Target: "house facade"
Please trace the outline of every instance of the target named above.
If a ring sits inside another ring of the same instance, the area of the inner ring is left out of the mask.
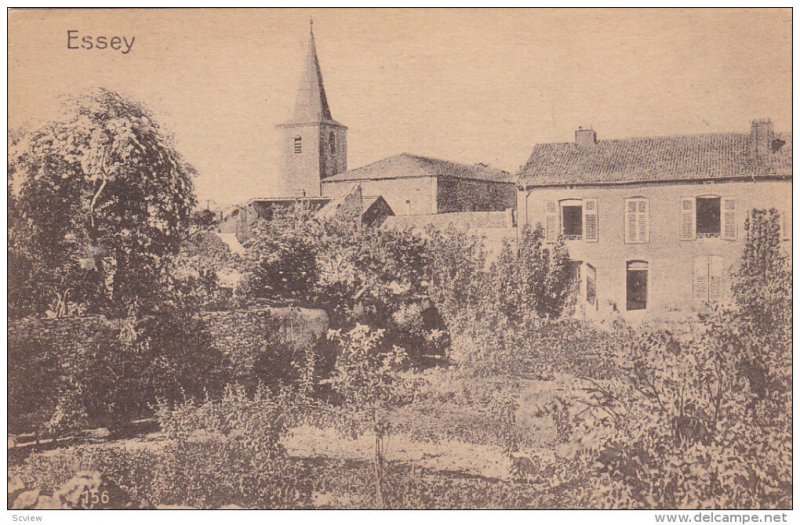
[[[776,208],[782,215],[782,236],[790,252],[791,228],[791,133],[775,134],[770,121],[753,121],[750,133],[728,133],[599,141],[594,130],[577,130],[574,143],[537,145],[518,176],[518,226],[542,224],[548,243],[563,235],[580,287],[577,309],[580,316],[604,318],[619,316],[629,319],[678,318],[730,299],[730,270],[738,261],[745,238],[745,221],[753,208]]]

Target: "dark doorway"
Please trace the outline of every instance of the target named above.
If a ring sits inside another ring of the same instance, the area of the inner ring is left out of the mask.
[[[638,261],[628,262],[627,269],[627,299],[626,304],[627,310],[642,310],[646,309],[647,305],[648,270],[646,262]]]

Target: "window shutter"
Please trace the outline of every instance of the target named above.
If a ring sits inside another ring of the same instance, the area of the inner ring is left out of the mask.
[[[583,208],[584,216],[584,223],[583,227],[584,231],[584,239],[588,242],[597,242],[599,237],[598,232],[599,227],[598,222],[598,218],[597,199],[585,199]]]
[[[638,201],[638,228],[639,232],[638,239],[639,243],[649,243],[649,201],[646,199],[642,199]]]
[[[695,197],[682,197],[680,203],[680,240],[690,240],[695,239],[696,235],[695,206]]]
[[[791,211],[788,212],[784,211],[780,215],[780,238],[783,240],[789,240],[791,231]]]
[[[728,240],[736,240],[737,234],[737,224],[736,201],[736,197],[722,197],[721,200],[722,215],[721,234],[722,232],[721,238]]]
[[[709,266],[707,257],[703,256],[694,258],[694,273],[693,294],[695,301],[701,304],[705,304],[708,300],[709,288],[709,279],[708,281]]]
[[[638,238],[637,233],[637,201],[630,199],[625,202],[625,243],[636,243]]]
[[[586,298],[588,303],[596,308],[598,304],[597,297],[596,270],[593,266],[587,264],[586,289]]]
[[[723,284],[724,274],[722,260],[721,256],[710,256],[708,259],[708,267],[709,287],[708,298],[710,303],[718,303],[722,300],[723,294]]]
[[[556,242],[558,235],[558,228],[559,224],[558,215],[558,205],[556,201],[546,201],[545,206],[545,240],[552,242]]]

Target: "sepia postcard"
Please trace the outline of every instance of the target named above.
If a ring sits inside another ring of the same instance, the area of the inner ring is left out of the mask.
[[[43,510],[178,509],[644,509],[638,521],[784,523],[793,507],[792,353],[792,9],[786,8],[450,8],[94,8],[12,8],[7,11],[8,108],[7,137],[7,511],[13,522],[63,518]]]

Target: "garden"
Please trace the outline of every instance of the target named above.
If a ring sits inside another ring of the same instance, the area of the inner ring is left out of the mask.
[[[489,262],[480,239],[456,228],[419,232],[365,227],[354,217],[318,218],[303,205],[256,224],[242,254],[191,245],[207,227],[193,217],[192,170],[143,107],[107,91],[76,102],[74,114],[61,124],[11,138],[9,202],[9,310],[12,320],[104,318],[116,325],[71,345],[51,345],[37,334],[9,343],[9,503],[19,508],[791,508],[791,269],[780,242],[779,219],[773,210],[751,210],[746,226],[746,246],[730,278],[734,302],[711,307],[691,321],[691,330],[660,326],[588,323],[572,317],[575,289],[564,242],[546,243],[541,227],[528,228]],[[266,323],[261,344],[244,349],[218,348],[200,312],[251,309],[263,304],[314,307],[327,312],[328,329],[311,343],[292,340],[278,321]],[[233,267],[243,276],[233,293],[225,292],[218,275]]]

